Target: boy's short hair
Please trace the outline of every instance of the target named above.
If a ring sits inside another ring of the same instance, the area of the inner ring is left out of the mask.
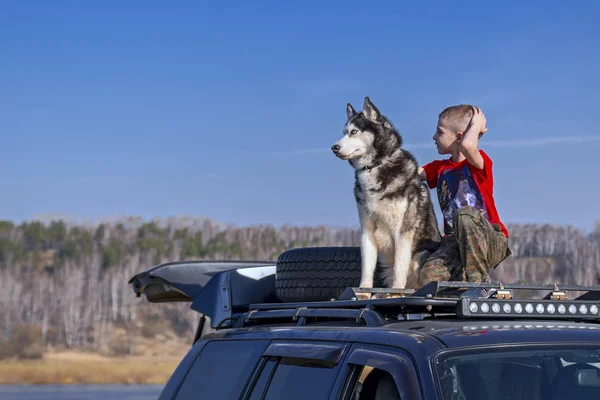
[[[456,132],[460,132],[464,133],[468,126],[474,114],[473,106],[466,104],[461,104],[448,107],[442,111],[439,115],[439,120],[444,120],[447,124],[449,128]],[[483,135],[481,132],[479,136]]]
[[[448,124],[450,128],[456,131],[464,132],[473,116],[473,109],[471,105],[465,104],[459,104],[461,105],[456,105],[445,108],[439,115],[439,120],[445,120]]]

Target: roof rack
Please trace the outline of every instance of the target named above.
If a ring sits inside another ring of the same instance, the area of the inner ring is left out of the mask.
[[[434,317],[449,316],[461,318],[481,318],[504,319],[533,318],[585,320],[600,321],[600,286],[528,284],[479,283],[439,281],[432,282],[417,290],[376,288],[347,288],[337,300],[320,302],[251,304],[247,313],[236,322],[235,327],[241,327],[258,323],[269,323],[274,318],[297,321],[297,325],[304,325],[307,317],[350,319],[355,317],[357,310],[367,310],[379,315],[379,319],[372,315],[371,325],[367,320],[367,326],[376,326],[384,321],[392,321],[418,319],[428,316]],[[521,290],[548,291],[541,299],[529,298],[519,299],[513,298],[513,292]],[[367,300],[358,300],[361,293],[375,294],[375,298]],[[585,292],[573,300],[568,299],[567,292]],[[305,319],[297,319],[303,315]],[[350,309],[356,312],[349,313]],[[357,318],[358,323],[363,322]]]
[[[283,303],[275,295],[275,263],[268,261],[261,262],[241,261],[218,262],[214,261],[187,261],[161,264],[148,269],[132,277],[129,282],[136,296],[144,295],[150,302],[168,302],[178,301],[191,302],[192,309],[208,317],[212,328],[217,329],[265,324],[280,324],[284,323],[302,325],[313,322],[338,320],[371,326],[379,326],[392,321],[442,317],[502,319],[537,318],[600,321],[600,286],[545,284],[443,282],[432,282],[417,290],[377,288],[372,289],[352,287],[345,289],[338,299],[327,301]],[[360,300],[360,295],[366,293],[374,295],[370,300]],[[573,292],[581,292],[579,296],[570,301],[569,296]],[[529,297],[517,297],[518,292],[525,292]],[[541,296],[533,296],[532,292],[543,291]]]

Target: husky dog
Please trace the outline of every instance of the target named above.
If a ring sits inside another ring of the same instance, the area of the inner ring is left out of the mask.
[[[331,147],[334,154],[342,160],[347,160],[355,170],[355,180],[354,193],[357,204],[361,228],[361,244],[362,266],[360,288],[373,288],[374,274],[378,261],[383,268],[382,275],[386,286],[394,288],[417,288],[419,284],[417,270],[426,257],[440,245],[441,237],[429,190],[419,177],[417,161],[412,154],[401,148],[402,138],[391,122],[378,110],[368,97],[365,97],[362,113],[356,112],[351,103],[347,104],[347,121],[345,125],[343,137]]]

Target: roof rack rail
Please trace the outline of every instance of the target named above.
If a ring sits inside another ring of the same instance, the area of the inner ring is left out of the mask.
[[[306,306],[296,308],[280,309],[262,311],[257,309],[253,309],[246,313],[235,322],[234,327],[240,328],[250,324],[255,321],[262,321],[276,319],[281,319],[293,321],[297,321],[298,326],[305,325],[308,318],[321,318],[354,320],[359,324],[363,319],[368,327],[384,325],[385,321],[381,315],[368,306],[356,309],[338,308],[310,308]]]
[[[304,325],[310,317],[316,320],[323,319],[355,319],[358,323],[362,318],[368,326],[380,326],[387,320],[402,320],[417,319],[413,316],[419,314],[426,314],[432,316],[446,314],[456,316],[457,299],[441,299],[404,297],[398,298],[359,300],[339,300],[298,303],[273,303],[253,304],[249,305],[249,311],[245,313],[232,325],[237,328],[252,324],[270,323],[274,319],[290,319],[294,321],[298,320],[298,325]],[[419,315],[418,319],[423,318]]]

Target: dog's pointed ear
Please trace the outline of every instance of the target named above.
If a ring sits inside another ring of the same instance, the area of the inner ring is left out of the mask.
[[[379,111],[371,101],[369,97],[367,96],[366,96],[364,101],[362,113],[370,120],[374,122],[376,122],[380,116],[380,112]]]
[[[350,103],[347,103],[346,111],[347,115],[348,120],[349,119],[354,115],[357,113],[353,107]]]

